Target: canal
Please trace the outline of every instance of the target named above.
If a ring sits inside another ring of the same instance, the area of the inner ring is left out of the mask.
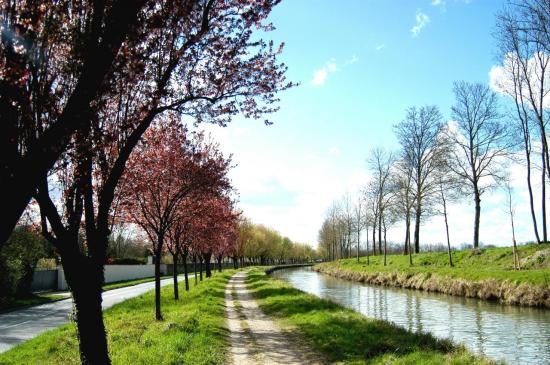
[[[461,343],[474,352],[485,355],[496,360],[503,360],[511,364],[550,364],[550,310],[544,309],[503,305],[493,302],[406,289],[400,289],[376,286],[344,280],[318,273],[309,268],[292,268],[274,271],[271,276],[287,281],[298,289],[333,301],[370,317],[392,322],[411,331],[428,332],[439,338],[448,338],[457,343]]]

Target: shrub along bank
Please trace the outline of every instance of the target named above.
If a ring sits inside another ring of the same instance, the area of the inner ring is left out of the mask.
[[[519,246],[519,253],[522,270],[514,270],[513,263],[512,248],[505,248],[470,249],[453,252],[453,267],[449,267],[447,253],[423,253],[414,255],[413,266],[409,265],[408,256],[398,255],[388,256],[387,265],[383,266],[383,256],[370,256],[368,265],[365,257],[361,257],[359,262],[355,259],[346,259],[319,264],[314,267],[316,271],[349,280],[379,285],[407,288],[489,300],[496,300],[507,304],[550,307],[550,244]]]
[[[279,320],[284,327],[290,327],[315,350],[323,354],[328,362],[350,364],[490,364],[488,360],[473,355],[462,347],[454,345],[449,341],[439,340],[428,334],[413,333],[387,322],[370,319],[358,313],[334,303],[300,291],[286,283],[272,278],[259,269],[254,269],[249,272],[248,285],[262,310],[267,314]]]
[[[154,314],[154,292],[152,291],[114,306],[103,313],[107,332],[111,359],[113,364],[223,364],[227,345],[225,324],[224,289],[229,277],[236,271],[227,270],[199,283],[196,287],[192,285],[189,292],[185,292],[184,282],[180,284],[180,300],[173,300],[173,287],[167,285],[161,289],[164,321],[156,321]],[[0,364],[80,364],[80,359],[74,323],[70,323],[57,329],[47,332],[0,355]]]

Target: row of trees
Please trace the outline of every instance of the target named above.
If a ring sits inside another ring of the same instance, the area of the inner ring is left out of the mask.
[[[241,265],[247,265],[286,264],[308,262],[318,257],[317,253],[310,245],[297,243],[286,237],[281,236],[277,231],[262,225],[254,224],[244,217],[239,221],[238,228],[238,239],[235,251],[235,256],[239,261]]]
[[[231,197],[233,192],[227,176],[231,162],[231,158],[225,158],[219,151],[216,143],[208,139],[202,133],[191,133],[183,128],[176,119],[154,124],[146,133],[131,155],[116,192],[117,206],[112,218],[116,222],[134,225],[144,232],[150,242],[155,264],[155,289],[156,319],[162,319],[160,297],[160,264],[162,256],[166,253],[171,253],[174,265],[174,284],[175,298],[178,299],[177,266],[180,259],[184,262],[186,287],[188,291],[187,260],[190,255],[201,263],[206,262],[206,276],[211,277],[210,262],[213,255],[220,258],[229,254],[235,242],[237,214]]]
[[[82,363],[104,364],[110,362],[101,309],[101,287],[104,280],[103,267],[107,259],[109,237],[118,212],[133,204],[120,195],[124,186],[131,186],[130,178],[123,177],[132,154],[152,124],[170,124],[190,116],[196,123],[209,122],[225,126],[238,112],[252,118],[260,118],[276,110],[277,93],[292,86],[285,78],[286,66],[277,60],[282,48],[262,40],[260,33],[273,27],[265,21],[278,0],[255,2],[236,0],[135,0],[81,1],[64,0],[42,2],[28,1],[6,2],[0,6],[0,191],[4,216],[0,224],[0,250],[32,199],[37,202],[42,235],[52,243],[60,257],[75,304],[76,319]],[[167,226],[158,222],[163,231],[148,231],[161,248],[164,244]]]
[[[377,244],[379,253],[386,253],[386,237],[388,229],[398,222],[404,222],[404,254],[408,254],[412,265],[412,253],[420,252],[420,231],[423,220],[434,214],[442,214],[446,225],[449,258],[452,263],[447,212],[448,203],[462,197],[472,197],[475,207],[473,246],[477,248],[479,244],[481,197],[484,193],[495,187],[506,178],[506,164],[512,152],[509,132],[498,110],[496,93],[486,85],[458,82],[454,84],[455,103],[452,109],[452,122],[444,123],[442,115],[437,106],[412,107],[407,109],[405,119],[393,127],[402,148],[398,151],[389,151],[383,148],[373,148],[367,160],[371,179],[353,206],[350,196],[345,196],[340,206],[340,214],[335,206],[330,209],[327,220],[321,232],[321,236],[337,237],[339,232],[345,232],[344,246],[350,249],[352,234],[358,244],[362,229],[370,230],[372,234],[373,253],[376,254]]]
[[[497,84],[490,87],[481,83],[456,82],[453,88],[455,102],[451,109],[451,119],[446,124],[438,107],[429,105],[407,109],[405,119],[393,127],[401,147],[399,151],[391,151],[381,148],[372,149],[368,158],[368,165],[372,178],[355,201],[348,195],[330,208],[319,234],[319,243],[327,258],[350,257],[352,244],[356,245],[358,257],[361,232],[367,230],[367,256],[369,229],[372,234],[372,253],[386,253],[386,234],[388,229],[398,222],[405,222],[404,253],[408,254],[412,265],[412,252],[419,253],[421,223],[431,215],[442,214],[445,224],[450,265],[452,261],[447,209],[449,203],[467,197],[474,203],[473,246],[478,248],[482,197],[499,186],[506,189],[507,207],[512,226],[512,240],[515,251],[514,212],[513,196],[508,171],[509,161],[523,162],[525,166],[533,230],[537,242],[547,242],[546,203],[546,186],[550,175],[546,128],[549,89],[550,7],[546,1],[530,0],[520,3],[510,2],[497,16],[497,38],[503,61]],[[504,109],[494,89],[510,97]],[[540,184],[532,184],[533,174],[540,174]],[[534,192],[538,187],[540,199],[539,204],[535,203]],[[541,212],[537,219],[537,204]]]

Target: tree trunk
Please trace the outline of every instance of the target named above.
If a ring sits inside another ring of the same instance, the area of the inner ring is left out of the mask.
[[[218,257],[217,260],[218,268],[218,272],[220,272],[221,274],[222,270],[222,257]]]
[[[368,224],[366,227],[366,238],[367,236],[366,245],[366,263],[369,264],[369,237]]]
[[[206,278],[210,278],[212,276],[211,269],[211,260],[212,254],[213,253],[209,252],[204,256],[205,266],[205,270]]]
[[[360,230],[358,227],[357,232],[357,251],[356,249],[357,263],[361,262],[360,261]]]
[[[450,236],[449,232],[448,219],[446,205],[446,200],[443,194],[443,191],[441,191],[443,207],[444,216],[444,220],[446,229],[447,244],[448,252],[449,263],[452,268],[453,266],[452,255],[450,241]]]
[[[198,283],[197,274],[197,260],[196,255],[193,255],[194,272],[195,284],[196,287]]]
[[[530,152],[526,151],[527,174],[527,183],[529,195],[530,208],[534,231],[537,242],[537,243],[541,243],[540,237],[539,235],[537,221],[534,206],[534,202],[532,186],[531,179],[531,167]]]
[[[178,254],[173,254],[173,277],[174,295],[174,299],[177,300],[179,299],[178,277]]]
[[[384,225],[384,266],[388,265],[387,264],[387,247],[386,232],[387,232],[385,224]]]
[[[406,255],[409,253],[410,239],[410,211],[407,211],[406,214],[406,228],[405,241],[404,250],[403,254]]]
[[[474,248],[478,248],[479,246],[479,234],[480,216],[480,212],[481,208],[480,205],[481,201],[479,192],[476,187],[475,190],[474,195],[475,193],[474,201],[475,199],[475,211],[474,232],[474,237],[473,242]]]
[[[409,236],[408,241],[408,249],[409,261],[409,265],[412,266],[413,266],[412,254],[411,241]]]
[[[378,238],[379,252],[381,255],[382,251],[382,213],[381,211],[379,215],[379,219],[378,226],[379,226],[378,233]]]
[[[110,364],[106,334],[103,319],[103,314],[101,305],[102,301],[102,285],[104,281],[103,265],[95,264],[88,258],[80,257],[69,257],[62,255],[62,263],[66,279],[72,294],[74,305],[74,311],[77,329],[77,334],[79,341],[80,358],[82,364]]]
[[[375,223],[373,226],[372,236],[373,248],[373,254],[375,257],[376,253],[376,230],[377,226]]]
[[[199,276],[201,282],[203,279],[203,258],[201,257],[199,257],[199,265],[200,274]]]
[[[414,241],[414,251],[415,253],[419,253],[420,249],[419,248],[419,235],[420,231],[421,213],[421,208],[417,207],[415,214],[415,222]]]
[[[156,320],[162,320],[161,307],[161,298],[160,271],[161,251],[156,249],[155,256],[155,316]]]
[[[548,242],[547,235],[546,211],[546,176],[545,153],[542,154],[543,165],[541,177],[541,196],[542,220],[543,238],[543,242]]]
[[[182,256],[183,261],[184,269],[185,285],[186,291],[189,291],[189,284],[188,273],[187,260],[188,254],[186,253],[185,252]]]

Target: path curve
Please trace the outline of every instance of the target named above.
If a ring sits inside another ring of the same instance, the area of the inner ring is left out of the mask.
[[[233,365],[286,364],[321,364],[316,354],[297,340],[296,336],[282,329],[271,319],[262,312],[248,290],[245,283],[247,276],[247,272],[239,272],[232,276],[225,289],[225,297],[228,328],[230,332],[230,346],[229,360]]]

